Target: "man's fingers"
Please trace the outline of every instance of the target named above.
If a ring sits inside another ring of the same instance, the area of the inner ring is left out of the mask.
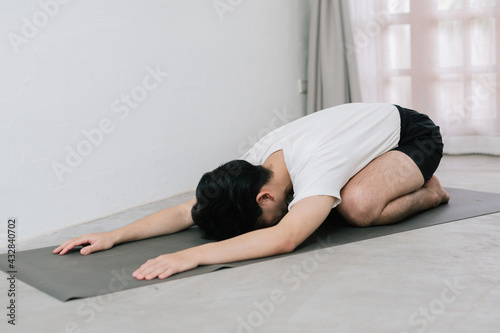
[[[66,245],[59,254],[62,255],[66,254],[70,249],[72,249],[75,245],[72,244],[74,243],[70,243]]]
[[[61,245],[52,252],[54,253],[65,254],[68,250],[66,248],[68,245],[70,241],[67,241]]]
[[[53,253],[55,253],[59,252],[60,255],[63,255],[76,246],[89,243],[89,240],[86,238],[79,238],[77,239],[73,239],[66,242],[54,250]]]
[[[144,279],[147,274],[148,274],[150,269],[149,265],[143,265],[133,273],[132,276],[140,280]]]
[[[63,245],[58,246],[55,250],[54,248],[53,252],[54,254],[57,253],[62,249]]]
[[[159,279],[164,279],[174,274],[173,273],[173,272],[170,268],[166,270],[160,274],[158,276]]]
[[[133,272],[132,276],[139,280],[147,279],[145,280],[151,280],[157,277],[160,279],[164,279],[174,274],[175,273],[170,263],[168,263],[163,260],[159,259],[152,259],[154,260],[149,260],[139,268]]]
[[[93,244],[82,248],[80,251],[81,254],[83,255],[87,255],[92,253],[96,250],[94,248],[95,246]]]
[[[155,269],[154,268],[142,274],[145,279],[147,280],[151,280],[161,276],[162,280],[163,279],[171,275],[172,274],[168,272],[171,270],[170,267],[167,267],[163,266]]]
[[[146,280],[151,280],[163,274],[164,276],[170,269],[171,268],[167,266],[164,266],[160,267],[151,271],[150,273],[146,275]]]
[[[145,279],[150,280],[154,277],[151,277],[153,272],[158,269],[159,269],[158,264],[159,264],[157,260],[156,259],[154,260],[149,260],[133,273],[132,276],[140,280]]]
[[[53,253],[57,253],[59,252],[67,246],[72,240],[73,239],[69,240],[68,240],[59,246],[54,250],[53,249]]]

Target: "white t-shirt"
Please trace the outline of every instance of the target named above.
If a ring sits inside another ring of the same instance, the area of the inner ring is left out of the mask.
[[[393,104],[357,103],[341,105],[313,113],[285,125],[269,133],[259,141],[241,158],[255,165],[262,165],[271,154],[279,150],[283,151],[286,166],[291,178],[293,189],[293,199],[288,205],[289,210],[298,201],[307,197],[319,195],[326,195],[335,197],[334,208],[341,202],[340,191],[350,178],[378,156],[396,147],[400,138],[400,117],[397,109]]]

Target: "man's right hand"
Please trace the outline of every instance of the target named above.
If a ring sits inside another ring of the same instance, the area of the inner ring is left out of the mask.
[[[87,234],[68,240],[57,248],[53,250],[53,253],[63,255],[73,248],[80,245],[85,246],[79,251],[83,255],[87,255],[94,252],[105,250],[112,248],[115,244],[116,240],[114,236],[111,232],[104,232],[102,233],[95,233]]]

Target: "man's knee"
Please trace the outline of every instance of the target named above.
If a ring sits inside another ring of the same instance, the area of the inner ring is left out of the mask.
[[[337,210],[348,223],[357,227],[368,227],[373,225],[376,220],[380,215],[381,211],[376,202],[375,198],[361,191],[348,191],[342,194],[342,201]]]

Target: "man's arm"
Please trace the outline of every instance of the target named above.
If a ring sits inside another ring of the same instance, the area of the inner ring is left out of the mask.
[[[177,232],[188,228],[194,225],[191,215],[191,210],[197,199],[193,199],[182,204],[159,211],[126,226],[109,232],[91,234],[87,234],[69,240],[52,251],[63,255],[76,246],[90,244],[80,250],[81,254],[86,255],[94,252],[108,249],[118,244]]]
[[[138,240],[149,238],[162,235],[175,233],[186,229],[194,225],[194,224],[191,214],[191,210],[197,200],[193,198],[193,199],[182,204],[159,211],[133,223],[111,232],[117,237],[117,244]]]
[[[157,277],[163,279],[173,274],[192,269],[200,265],[217,264],[264,257],[291,252],[317,229],[326,218],[330,212],[334,202],[334,198],[329,196],[314,196],[298,201],[278,224],[272,227],[257,230],[226,240],[202,245],[174,253],[162,255],[145,263],[133,273],[134,278],[151,280]]]

